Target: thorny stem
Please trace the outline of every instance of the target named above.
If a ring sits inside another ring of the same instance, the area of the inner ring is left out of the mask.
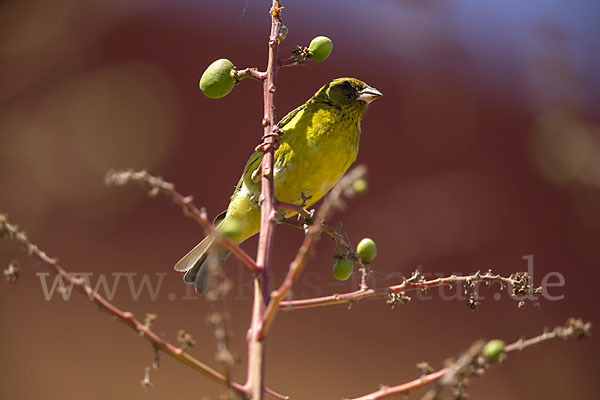
[[[250,327],[248,333],[248,374],[245,389],[253,400],[262,400],[264,393],[264,369],[265,344],[260,332],[266,305],[269,301],[269,278],[271,254],[276,215],[275,204],[276,204],[273,181],[273,165],[274,153],[278,140],[278,128],[276,124],[275,93],[278,67],[277,63],[282,22],[281,17],[282,8],[279,0],[273,0],[270,12],[271,18],[271,29],[268,50],[268,63],[265,78],[263,82],[264,114],[263,122],[264,130],[262,149],[264,153],[261,166],[262,173],[261,182],[262,186],[260,199],[261,203],[261,223],[257,256],[257,267],[262,273],[255,277],[254,288],[254,302]]]
[[[271,299],[266,309],[263,323],[260,331],[260,335],[263,339],[268,332],[282,300],[287,296],[308,260],[313,247],[317,240],[322,229],[323,223],[329,213],[335,206],[347,187],[352,185],[352,183],[366,174],[366,167],[362,166],[358,166],[341,179],[339,183],[329,192],[318,211],[315,222],[310,226],[302,244],[295,258],[290,265],[287,276],[281,286],[271,294]]]
[[[327,234],[335,241],[336,249],[336,255],[345,257],[357,262],[361,263],[362,261],[356,252],[349,243],[349,240],[346,233],[341,230],[341,223],[337,226],[331,226],[323,222],[321,226],[321,231]],[[314,216],[310,213],[310,219],[307,220],[307,217],[304,217],[304,220],[295,220],[287,218],[280,219],[279,223],[289,225],[301,230],[306,231],[308,228],[313,222],[312,220]]]
[[[515,294],[522,295],[537,294],[539,288],[534,290],[529,281],[529,277],[526,273],[522,275],[514,274],[508,277],[500,276],[489,271],[485,273],[478,272],[472,275],[462,276],[452,276],[427,280],[423,276],[417,281],[418,273],[414,273],[412,277],[397,285],[377,289],[373,288],[363,287],[355,291],[345,293],[305,299],[283,301],[279,304],[279,308],[286,310],[291,310],[326,306],[339,304],[352,303],[370,297],[382,297],[386,296],[389,298],[396,294],[402,294],[408,291],[421,290],[425,291],[429,288],[440,286],[452,286],[460,284],[464,284],[468,286],[472,286],[478,283],[500,283],[500,285],[512,287]]]
[[[376,391],[350,400],[377,400],[408,393],[408,392],[439,380],[440,386],[446,386],[460,388],[460,381],[464,378],[471,376],[477,377],[482,375],[489,364],[481,352],[484,341],[478,341],[454,363],[448,367],[429,373],[409,382],[397,386],[389,387],[385,386]],[[504,353],[519,352],[528,347],[547,341],[559,339],[576,339],[583,338],[589,335],[591,330],[591,323],[571,318],[562,326],[555,327],[552,331],[548,331],[529,339],[520,339],[515,342],[504,347]],[[438,395],[441,387],[437,387],[426,393],[422,400],[432,400]]]
[[[279,67],[297,66],[301,66],[306,64],[309,57],[309,47],[304,47],[298,46],[292,53],[291,57],[284,59],[280,59],[278,62]]]
[[[216,382],[222,384],[226,382],[225,376],[195,358],[181,348],[174,345],[164,339],[151,330],[150,326],[141,322],[133,316],[131,312],[121,310],[102,296],[98,294],[87,284],[85,279],[75,277],[60,266],[57,259],[50,257],[29,240],[26,234],[10,223],[5,214],[0,214],[0,239],[13,240],[20,244],[29,254],[49,267],[52,272],[62,277],[80,293],[86,296],[97,305],[100,310],[112,315],[135,331],[152,345],[154,349],[158,349]],[[238,396],[248,398],[243,386],[231,381],[230,387]],[[287,397],[270,390],[266,390],[267,397],[274,399],[286,399]]]
[[[364,290],[368,289],[368,276],[370,267],[370,263],[361,259],[349,243],[348,235],[342,231],[341,223],[334,227],[327,225],[324,221],[321,225],[321,231],[326,233],[335,241],[336,249],[336,257],[349,259],[360,265],[359,269],[361,276],[360,289]],[[312,214],[309,213],[309,217],[308,218],[304,212],[299,215],[304,216],[304,221],[296,221],[285,218],[278,222],[290,225],[302,230],[307,230],[306,226],[314,223]]]
[[[461,386],[463,384],[459,378],[464,377],[468,374],[467,369],[471,366],[475,367],[474,362],[476,359],[481,363],[480,367],[486,366],[486,359],[482,356],[479,360],[477,356],[480,356],[485,344],[485,341],[480,339],[473,343],[467,351],[460,355],[458,359],[449,366],[445,368],[445,372],[436,383],[435,387],[427,393],[425,394],[424,398],[429,398],[429,400],[433,400],[437,398],[440,391],[446,386],[453,386],[458,390],[462,390]],[[472,371],[477,374],[476,370]],[[426,364],[428,368],[430,368],[428,364]]]
[[[209,220],[204,209],[197,208],[193,203],[193,198],[190,196],[184,196],[175,189],[175,185],[166,181],[159,177],[152,176],[145,171],[123,170],[112,171],[112,170],[107,172],[105,179],[105,184],[120,187],[132,182],[146,185],[150,187],[149,195],[154,196],[160,193],[164,195],[182,208],[185,215],[193,219],[203,227],[207,235],[216,235],[221,242],[251,270],[254,275],[259,274],[259,269],[255,261],[245,251],[235,244],[225,236],[219,234],[218,230]]]

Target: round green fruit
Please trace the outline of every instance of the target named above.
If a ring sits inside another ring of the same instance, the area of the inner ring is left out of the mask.
[[[227,59],[220,59],[215,61],[205,70],[200,79],[199,86],[204,95],[209,98],[221,98],[228,94],[233,88],[236,82],[234,76],[235,72],[235,68],[231,61]]]
[[[352,274],[354,267],[354,263],[349,259],[343,258],[345,259],[338,259],[334,265],[332,270],[333,275],[337,280],[344,281],[348,279]]]
[[[357,252],[360,258],[365,261],[370,261],[374,259],[377,253],[376,243],[370,238],[363,238],[359,243],[357,247]]]
[[[499,360],[504,353],[505,342],[499,339],[495,339],[490,341],[486,343],[483,349],[483,353],[487,359],[494,362]]]
[[[332,50],[333,45],[332,41],[328,37],[322,36],[318,36],[311,41],[309,45],[309,57],[314,60],[318,62],[324,61],[330,54]]]

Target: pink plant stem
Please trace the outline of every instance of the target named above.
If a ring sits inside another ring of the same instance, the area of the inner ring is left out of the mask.
[[[307,57],[294,57],[296,56],[288,58],[279,60],[278,65],[281,69],[283,67],[298,66],[306,64]]]
[[[259,71],[255,68],[246,68],[235,72],[236,73],[235,77],[237,81],[238,81],[242,79],[249,78],[255,79],[260,81],[264,81],[266,74],[267,73]]]
[[[399,385],[391,387],[383,386],[379,390],[360,397],[350,399],[353,400],[377,400],[399,395],[405,393],[436,381],[443,377],[448,372],[449,368],[445,368],[426,375],[425,375],[412,381]]]
[[[262,186],[260,201],[261,201],[261,224],[257,257],[257,265],[261,274],[256,276],[254,284],[254,299],[251,325],[248,334],[248,375],[245,389],[253,400],[262,400],[264,395],[265,345],[264,338],[260,336],[260,332],[266,305],[269,301],[269,273],[276,213],[276,204],[273,181],[273,165],[274,153],[278,139],[278,128],[276,124],[275,91],[276,91],[277,65],[279,42],[282,23],[280,15],[281,9],[279,0],[273,0],[270,12],[271,16],[271,30],[269,40],[268,62],[265,79],[263,81],[264,115],[263,122],[264,130],[262,150],[264,154],[261,166],[262,174],[261,182]]]

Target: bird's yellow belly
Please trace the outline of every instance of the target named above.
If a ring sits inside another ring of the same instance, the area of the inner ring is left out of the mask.
[[[310,206],[324,196],[338,181],[355,160],[357,155],[357,146],[352,143],[345,138],[335,138],[331,140],[320,139],[319,145],[311,146],[306,150],[302,151],[300,155],[291,148],[286,150],[286,156],[277,159],[274,168],[275,196],[279,201],[297,204],[303,204],[303,198],[306,198],[305,207]]]

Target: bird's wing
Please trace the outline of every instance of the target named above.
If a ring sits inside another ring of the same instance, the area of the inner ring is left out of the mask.
[[[286,126],[285,125],[289,123],[298,113],[306,108],[308,103],[305,103],[290,112],[280,120],[277,126],[282,129]]]
[[[248,188],[258,185],[258,183],[253,180],[252,176],[254,172],[260,167],[262,160],[263,156],[263,152],[254,152],[250,157],[247,162],[244,169],[243,173],[235,189],[234,194],[239,190],[244,182]]]
[[[248,160],[245,166],[244,171],[235,189],[234,193],[240,189],[244,182],[248,188],[260,184],[260,180],[256,181],[254,173],[260,168],[263,156],[263,152],[254,152]],[[290,112],[280,120],[277,126],[285,132],[285,126],[300,112],[306,109],[308,103],[305,103]]]

